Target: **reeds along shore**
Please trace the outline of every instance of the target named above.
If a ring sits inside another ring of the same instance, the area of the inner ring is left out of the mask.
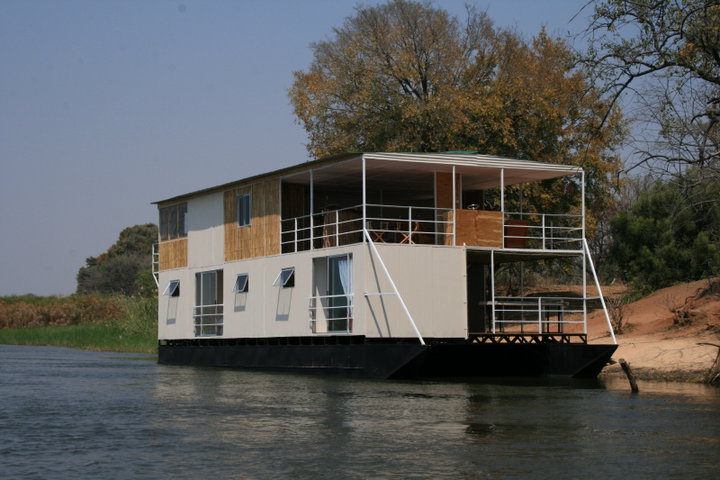
[[[41,297],[28,295],[26,296],[0,297],[0,343],[35,345],[51,345],[96,350],[155,353],[157,344],[157,299],[133,296],[72,295],[65,297]]]

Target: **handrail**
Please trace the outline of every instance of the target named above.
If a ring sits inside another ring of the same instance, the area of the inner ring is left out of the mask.
[[[363,232],[369,246],[379,262],[387,278],[405,313],[408,318],[413,329],[421,344],[424,346],[425,344],[424,340],[413,319],[389,272],[376,247],[370,236],[368,230],[364,228]]]
[[[344,329],[330,329],[328,326],[328,331],[333,332],[343,332],[350,333],[352,330],[351,324],[353,316],[353,293],[344,294],[317,296],[312,296],[308,297],[309,302],[308,309],[311,323],[319,321],[316,317],[318,309],[324,311],[324,320],[329,326],[335,322],[347,321]],[[337,299],[339,298],[345,298],[347,302],[345,305],[323,305],[321,300],[328,299]],[[336,316],[328,316],[328,312],[335,310],[343,310],[344,308],[346,315]],[[318,306],[318,300],[320,300],[319,304]]]
[[[582,250],[582,244],[575,248],[574,243],[581,243],[583,234],[582,221],[583,217],[579,214],[566,214],[531,212],[504,212],[503,217],[504,226],[503,233],[503,238],[519,241],[532,241],[543,250],[568,250],[573,249]],[[527,229],[519,234],[509,235],[508,228]],[[565,224],[557,225],[552,223],[562,219],[568,220]],[[537,249],[539,247],[527,245],[519,248]],[[518,220],[522,224],[514,224],[507,221]],[[565,248],[560,248],[561,244]]]
[[[371,231],[389,237],[396,235],[396,239],[383,240],[389,243],[414,243],[418,235],[434,235],[433,244],[446,244],[445,238],[454,234],[446,228],[454,222],[443,216],[441,212],[448,212],[452,209],[398,205],[366,204],[364,209],[365,217],[359,216],[344,219],[342,213],[351,211],[358,212],[364,205],[357,205],[289,218],[281,219],[280,245],[283,253],[294,252],[318,247],[312,244],[314,240],[320,240],[324,247],[361,242],[363,228],[367,228]]]
[[[211,305],[195,305],[193,308],[193,315],[195,336],[218,336],[222,335],[224,323],[224,304],[213,304]],[[214,309],[214,311],[210,313],[205,313],[205,309]],[[213,333],[204,333],[208,330]]]

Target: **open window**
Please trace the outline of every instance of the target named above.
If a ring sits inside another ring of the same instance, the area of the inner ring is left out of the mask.
[[[286,267],[288,268],[283,268],[274,282],[272,286],[279,286],[283,288],[289,288],[294,287],[295,283],[294,275],[295,269],[294,267]]]
[[[164,296],[174,297],[178,297],[180,294],[180,281],[178,280],[173,280],[168,283],[168,284],[166,288],[163,293]]]
[[[238,274],[233,288],[233,293],[239,294],[240,293],[248,293],[249,279],[248,274]]]

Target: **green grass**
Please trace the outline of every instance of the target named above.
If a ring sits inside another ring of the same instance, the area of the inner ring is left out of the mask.
[[[0,328],[0,343],[27,345],[50,345],[92,350],[105,351],[156,353],[157,344],[157,300],[138,297],[125,297],[120,296],[112,298],[119,306],[119,313],[110,318],[99,318],[94,321],[77,325],[55,326],[44,326],[29,328]]]
[[[122,329],[102,324],[89,324],[58,327],[42,327],[23,329],[0,329],[0,343],[23,345],[44,345],[61,346],[82,349],[103,351],[155,353],[157,341],[154,337],[150,338],[127,335]]]

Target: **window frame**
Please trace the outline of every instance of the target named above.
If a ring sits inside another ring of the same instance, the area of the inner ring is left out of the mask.
[[[273,286],[279,286],[283,288],[293,288],[295,285],[295,266],[282,268],[280,272],[273,283]],[[287,272],[289,273],[283,280],[283,275]]]
[[[245,273],[241,274],[237,274],[236,277],[232,292],[236,294],[249,293],[249,274]],[[244,283],[242,283],[242,288],[239,288],[239,283],[242,277],[244,279]]]
[[[244,193],[236,195],[236,218],[237,226],[240,227],[251,226],[252,222],[252,199],[250,193]]]
[[[180,297],[180,280],[171,280],[166,287],[162,295],[172,297]]]
[[[159,232],[161,241],[166,241],[179,238],[183,238],[187,236],[186,218],[187,210],[187,202],[183,202],[159,208]]]

